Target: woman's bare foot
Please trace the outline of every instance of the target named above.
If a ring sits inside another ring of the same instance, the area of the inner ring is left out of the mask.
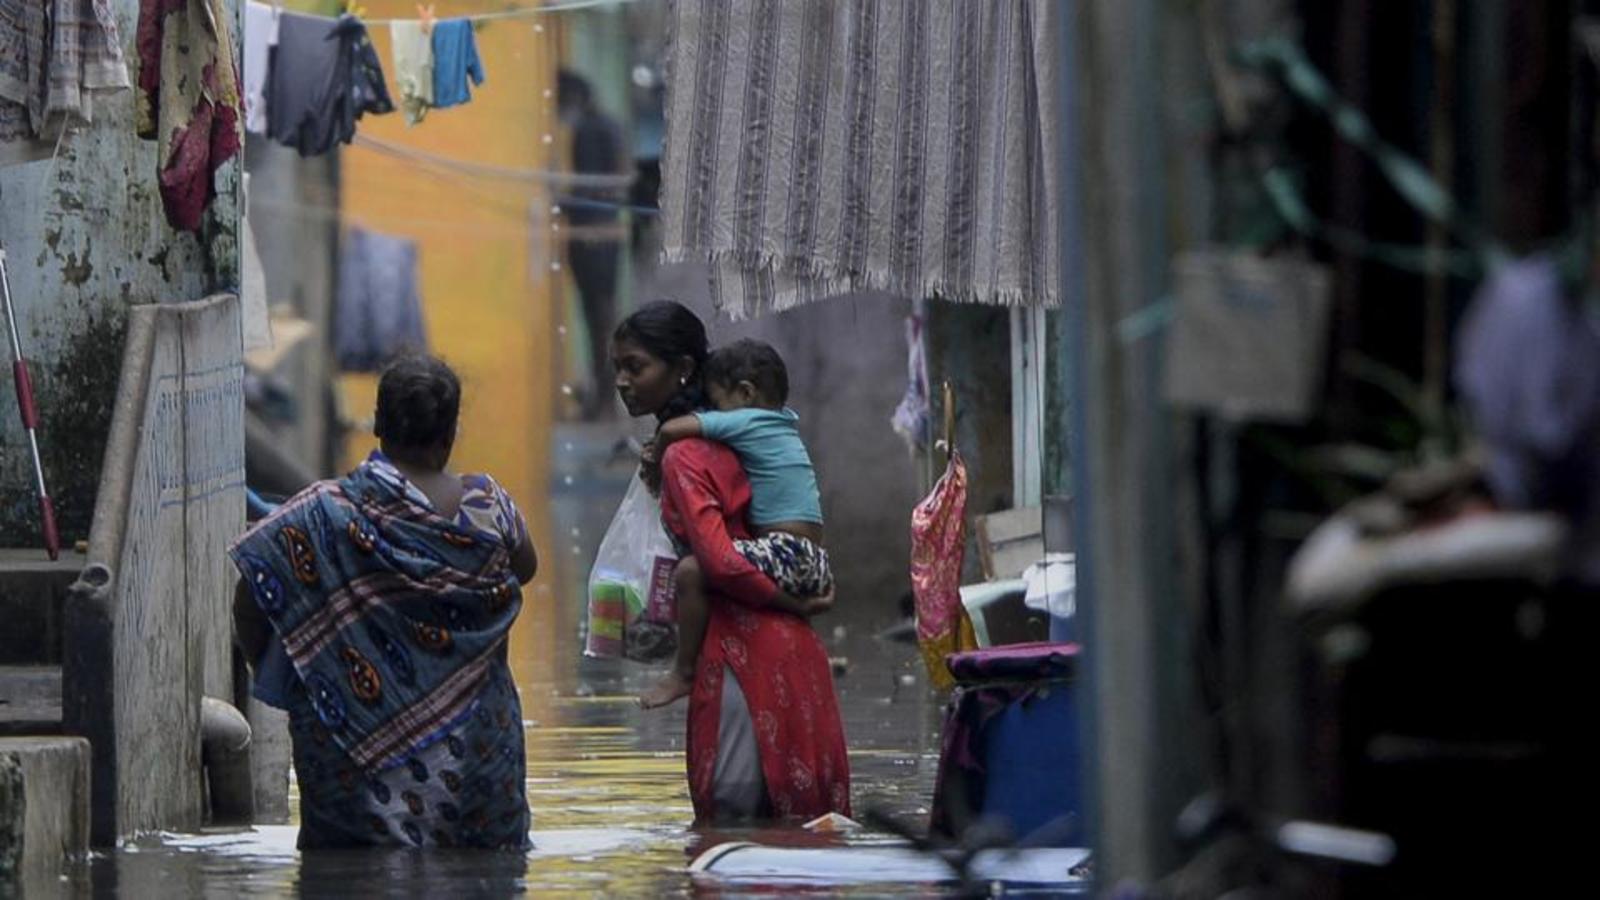
[[[667,706],[692,692],[693,680],[674,670],[664,675],[655,685],[641,694],[639,698],[640,705],[646,709],[650,709]]]

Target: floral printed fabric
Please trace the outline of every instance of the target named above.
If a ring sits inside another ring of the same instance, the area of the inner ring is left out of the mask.
[[[220,167],[239,152],[243,142],[242,109],[237,63],[222,0],[141,0],[136,37],[138,60],[137,131],[141,138],[158,141],[158,178],[167,220],[177,230],[198,232],[204,212],[216,194],[214,176]]]
[[[911,568],[918,641],[933,683],[938,689],[949,689],[955,682],[944,660],[948,654],[977,648],[977,642],[970,619],[961,601],[959,590],[964,553],[967,474],[961,455],[953,454],[934,491],[913,510]]]
[[[505,655],[507,635],[521,605],[521,592],[508,561],[526,529],[508,498],[488,478],[463,480],[467,492],[458,516],[446,518],[381,455],[375,455],[344,480],[316,483],[264,519],[229,550],[293,669],[287,692],[303,806],[302,846],[385,845],[503,847],[524,845],[527,822],[521,718]]]

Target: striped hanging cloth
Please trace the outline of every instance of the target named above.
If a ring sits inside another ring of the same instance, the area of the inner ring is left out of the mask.
[[[1056,0],[997,0],[993,2],[850,0],[680,0],[672,5],[663,178],[664,259],[711,263],[710,288],[717,307],[731,318],[743,318],[857,290],[882,290],[907,296],[1008,305],[1057,306],[1059,260],[1056,239],[1056,92],[1060,56],[1052,17],[1060,14]]]

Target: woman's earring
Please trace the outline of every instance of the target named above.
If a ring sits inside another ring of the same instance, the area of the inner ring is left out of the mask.
[[[687,383],[687,377],[680,377],[680,387],[686,387]]]

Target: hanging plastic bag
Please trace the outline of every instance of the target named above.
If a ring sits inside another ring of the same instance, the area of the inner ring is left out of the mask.
[[[645,663],[671,657],[676,645],[674,581],[677,554],[661,523],[659,504],[636,474],[601,542],[589,579],[589,623],[584,652],[587,657],[624,657]]]

